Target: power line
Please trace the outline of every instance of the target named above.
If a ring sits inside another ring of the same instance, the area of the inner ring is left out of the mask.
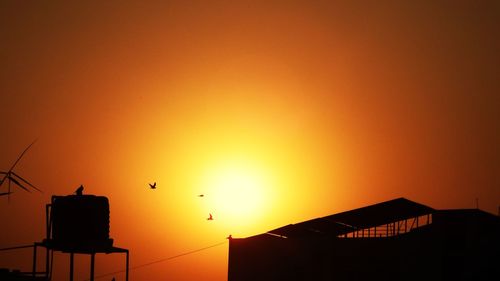
[[[129,271],[159,263],[177,258],[188,255],[203,251],[212,248],[220,246],[228,242],[226,241],[208,246],[194,250],[186,252],[176,255],[150,262],[132,267],[129,268]],[[100,275],[94,277],[94,279],[98,279],[109,276],[125,272],[125,270],[118,270],[120,271],[116,271],[107,273]],[[88,281],[91,279],[85,279],[82,281]]]
[[[16,246],[5,248],[1,248],[0,251],[5,251],[18,249],[27,248],[32,248],[35,246],[33,245],[23,245],[21,246]]]

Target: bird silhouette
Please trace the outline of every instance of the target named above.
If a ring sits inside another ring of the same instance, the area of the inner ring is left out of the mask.
[[[80,186],[75,192],[76,195],[83,195],[83,189],[84,189],[83,185],[80,185]]]
[[[208,218],[206,219],[209,220],[213,220],[213,217],[211,213],[210,213]]]
[[[204,197],[204,194],[199,194],[198,197]]]
[[[149,185],[151,189],[156,189],[156,183],[155,181],[152,185],[151,182]]]

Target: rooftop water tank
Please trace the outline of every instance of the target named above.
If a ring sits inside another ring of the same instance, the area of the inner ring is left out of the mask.
[[[91,195],[69,195],[67,196],[53,196],[52,199],[50,215],[51,219],[51,235],[50,239],[53,244],[63,248],[70,248],[91,249],[111,247],[113,242],[109,237],[110,216],[109,213],[109,203],[107,197]]]

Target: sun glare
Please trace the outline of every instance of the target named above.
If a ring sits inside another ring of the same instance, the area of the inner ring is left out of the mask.
[[[266,207],[269,203],[270,193],[269,179],[265,177],[264,173],[258,169],[244,165],[236,165],[226,165],[217,167],[208,172],[203,184],[207,193],[206,198],[214,212],[214,217],[221,221],[226,225],[231,225],[237,227],[243,225],[249,226],[258,222],[259,217],[262,217],[265,212]]]

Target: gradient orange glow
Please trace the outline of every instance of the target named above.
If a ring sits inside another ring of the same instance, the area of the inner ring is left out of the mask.
[[[111,204],[111,235],[116,245],[131,248],[132,267],[223,241],[229,235],[245,238],[277,227],[402,196],[438,208],[475,207],[475,198],[480,198],[480,208],[496,213],[500,192],[500,138],[498,84],[500,7],[497,1],[438,3],[377,3],[350,1],[187,1],[52,3],[21,3],[14,1],[0,4],[1,59],[0,80],[2,136],[0,140],[0,170],[7,169],[29,142],[39,138],[15,170],[43,190],[44,194],[28,194],[16,189],[9,204],[0,197],[0,247],[29,243],[44,238],[44,206],[53,194],[69,194],[84,183],[86,193],[108,196]],[[225,280],[227,272],[227,245],[131,271],[131,280]],[[0,255],[0,267],[29,268],[29,253]],[[121,259],[110,256],[98,257],[97,275],[121,269]],[[66,279],[67,256],[57,255],[55,281]],[[83,256],[77,260],[77,281],[87,277],[88,261]],[[148,189],[151,182],[157,182],[157,190]],[[215,220],[206,221],[211,212]]]

